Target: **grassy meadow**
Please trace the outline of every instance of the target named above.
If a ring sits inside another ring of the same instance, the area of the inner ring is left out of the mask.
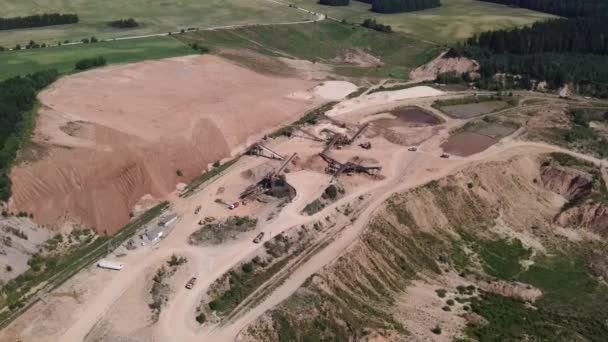
[[[11,47],[18,43],[22,45],[31,39],[40,43],[55,43],[66,40],[73,41],[92,36],[102,39],[160,33],[193,27],[208,27],[252,23],[271,23],[304,20],[311,16],[307,13],[267,0],[106,0],[102,1],[82,0],[2,0],[0,4],[0,17],[12,17],[54,12],[65,13],[76,13],[81,20],[78,24],[43,27],[41,28],[0,31],[0,46]],[[118,29],[108,26],[107,22],[132,17],[141,25],[133,29]]]
[[[187,43],[195,42],[209,47],[216,52],[222,48],[237,49],[245,48],[269,55],[277,55],[288,56],[315,62],[321,62],[334,65],[335,71],[340,74],[354,77],[407,78],[410,70],[427,62],[438,55],[442,48],[437,45],[410,38],[406,35],[397,33],[391,34],[382,33],[355,25],[347,25],[330,20],[307,24],[250,27],[226,30],[203,31],[191,32],[175,37]],[[354,49],[371,54],[381,60],[382,65],[376,66],[358,66],[340,61],[339,56],[345,52]]]
[[[539,20],[548,18],[553,16],[547,14],[519,8],[515,8],[484,2],[472,0],[443,0],[440,7],[426,10],[406,13],[388,14],[378,14],[370,11],[370,5],[359,1],[354,0],[347,6],[325,6],[318,4],[318,0],[280,0],[296,4],[300,7],[322,13],[339,20],[345,19],[349,22],[361,22],[367,18],[375,18],[381,23],[391,25],[393,29],[413,36],[419,39],[440,43],[448,43],[465,39],[476,33],[489,30],[527,25]]]
[[[191,54],[195,53],[190,47],[171,37],[155,37],[130,40],[103,42],[92,44],[84,44],[26,50],[0,52],[0,79],[21,75],[52,68],[57,69],[60,73],[65,74],[73,72],[75,63],[81,59],[102,56],[107,60],[108,64],[135,62],[145,60],[165,58]]]

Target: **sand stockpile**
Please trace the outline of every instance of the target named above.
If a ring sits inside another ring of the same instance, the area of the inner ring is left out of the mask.
[[[397,101],[408,99],[428,97],[438,96],[445,93],[441,91],[428,86],[415,86],[413,87],[399,90],[378,92],[350,99],[342,102],[333,107],[330,111],[326,112],[326,115],[332,117],[358,110],[371,106],[384,104]]]
[[[301,99],[288,98],[289,94],[314,88],[316,83],[303,80],[265,76],[214,56],[191,56],[100,69],[63,78],[38,96],[43,104],[33,140],[46,148],[42,159],[21,164],[12,170],[13,185],[12,210],[32,212],[39,224],[54,224],[61,215],[76,219],[101,231],[112,233],[129,221],[130,210],[143,195],[150,194],[159,200],[174,190],[177,183],[186,182],[215,160],[229,156],[233,149],[275,128],[292,121],[302,113],[323,101],[317,98]],[[180,169],[184,176],[176,175]]]

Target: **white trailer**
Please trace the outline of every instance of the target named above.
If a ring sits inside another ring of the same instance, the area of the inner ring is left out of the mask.
[[[98,267],[107,269],[116,270],[120,270],[122,269],[124,265],[121,263],[111,261],[103,259],[97,263],[97,265]]]

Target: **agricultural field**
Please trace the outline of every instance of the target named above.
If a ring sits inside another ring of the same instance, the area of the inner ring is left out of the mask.
[[[118,63],[130,63],[145,60],[158,59],[191,54],[195,53],[190,47],[168,36],[154,37],[131,40],[114,41],[91,44],[84,44],[47,48],[16,51],[6,51],[0,53],[0,79],[5,79],[14,76],[27,74],[38,71],[53,68],[57,69],[60,73],[65,74],[73,72],[75,63],[82,59],[103,56],[109,64]]]
[[[465,39],[476,33],[491,30],[527,25],[553,16],[547,14],[519,8],[515,8],[484,2],[472,0],[443,0],[440,7],[432,9],[407,13],[389,14],[379,14],[371,12],[369,4],[358,1],[351,1],[349,6],[325,6],[318,4],[318,0],[292,0],[291,2],[302,8],[322,13],[336,19],[359,23],[368,18],[376,18],[380,23],[391,25],[393,29],[413,36],[419,39],[431,41],[437,43],[449,43]]]
[[[309,24],[247,27],[238,29],[190,32],[175,37],[185,42],[201,44],[221,53],[221,48],[236,49],[243,48],[274,56],[291,57],[332,65],[338,74],[355,77],[390,77],[407,79],[411,70],[429,61],[440,53],[441,48],[433,44],[416,40],[402,34],[390,34],[382,33],[355,25],[347,25],[328,20]]]
[[[30,40],[48,44],[66,40],[75,41],[92,36],[103,39],[127,36],[155,34],[195,27],[200,28],[241,24],[290,22],[309,19],[310,14],[267,0],[207,0],[203,1],[191,0],[133,0],[127,1],[117,0],[97,1],[75,0],[44,0],[40,1],[28,0],[5,0],[0,3],[0,12],[3,17],[11,17],[47,13],[76,13],[80,20],[77,24],[5,31],[0,31],[0,46],[11,47],[18,43],[22,45]],[[140,24],[138,28],[126,29],[111,28],[107,22],[133,17]]]

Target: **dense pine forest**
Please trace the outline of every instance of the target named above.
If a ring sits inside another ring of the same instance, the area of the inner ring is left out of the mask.
[[[588,17],[585,18],[559,19],[536,23],[530,27],[486,32],[468,39],[465,44],[454,48],[450,51],[451,55],[460,55],[477,60],[480,64],[482,78],[477,81],[479,86],[485,88],[516,87],[530,88],[534,80],[539,81],[547,81],[549,87],[554,89],[569,83],[573,84],[576,92],[584,94],[608,99],[608,26],[604,17]],[[498,80],[493,76],[497,73],[508,74],[505,78]]]
[[[439,0],[372,0],[372,11],[379,13],[393,13],[406,12],[417,11],[430,8],[438,7],[441,5]]]
[[[604,17],[590,17],[588,18],[575,18],[567,20],[560,19],[538,22],[529,27],[517,28],[509,30],[491,31],[485,32],[468,39],[467,44],[487,48],[496,53],[531,54],[548,52],[608,55],[608,23]]]
[[[351,0],[320,0],[319,3],[324,5],[335,6],[345,6],[349,5],[350,1]]]
[[[604,16],[608,15],[608,0],[480,0],[483,1],[511,6],[520,7],[565,17],[598,16]]]
[[[358,0],[358,1],[371,4],[371,10],[378,13],[395,13],[417,11],[437,7],[441,5],[440,0]],[[349,4],[349,0],[321,0],[318,2],[325,5],[340,6],[345,6]]]
[[[53,13],[49,14],[35,15],[23,17],[0,18],[0,30],[5,30],[27,28],[39,27],[56,25],[71,24],[76,23],[80,20],[76,14],[66,14]]]
[[[20,145],[28,140],[30,133],[34,126],[34,114],[32,112],[36,99],[37,92],[57,79],[59,73],[55,70],[49,70],[28,75],[24,77],[16,77],[0,82],[0,196],[0,200],[8,200],[11,194],[11,184],[9,176],[10,168],[15,158]]]

